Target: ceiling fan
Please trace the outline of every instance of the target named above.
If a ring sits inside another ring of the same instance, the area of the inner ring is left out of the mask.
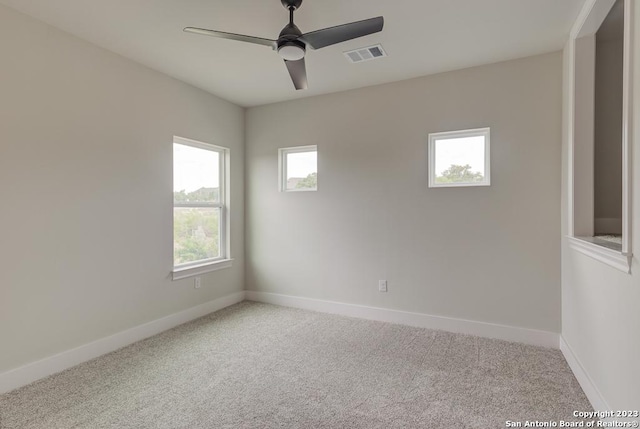
[[[269,47],[277,51],[284,60],[296,90],[307,89],[307,81],[305,61],[305,56],[307,47],[315,50],[375,33],[379,32],[383,29],[384,21],[383,17],[378,17],[337,26],[319,30],[303,34],[294,23],[294,13],[301,5],[303,0],[281,0],[282,5],[289,11],[290,22],[282,30],[277,40],[268,39],[238,34],[191,27],[184,28],[186,32],[252,43]]]

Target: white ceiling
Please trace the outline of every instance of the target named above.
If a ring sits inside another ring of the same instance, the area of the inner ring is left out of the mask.
[[[183,27],[194,26],[275,39],[288,20],[287,12],[277,0],[1,0],[2,3],[110,50],[240,105],[251,106],[383,83],[548,52],[561,49],[584,0],[305,0],[296,15],[296,24],[305,32],[381,15],[385,18],[384,32],[307,53],[309,90],[295,91],[285,67],[277,53],[266,47],[184,33]],[[341,52],[381,42],[389,57],[356,64],[350,64]]]

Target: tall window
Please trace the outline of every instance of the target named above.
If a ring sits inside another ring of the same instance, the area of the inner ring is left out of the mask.
[[[225,170],[227,149],[186,139],[175,137],[173,146],[174,218],[173,226],[174,244],[174,269],[185,269],[227,259],[226,231]]]

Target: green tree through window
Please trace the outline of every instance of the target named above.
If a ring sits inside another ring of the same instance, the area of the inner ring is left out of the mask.
[[[214,258],[220,256],[219,241],[219,223],[220,208],[196,208],[182,207],[174,209],[174,258],[175,264]],[[175,202],[195,202],[209,199],[213,196],[217,197],[219,188],[202,188],[187,194],[184,190],[174,193]]]
[[[317,172],[315,172],[310,174],[305,178],[301,179],[296,185],[296,189],[313,189],[317,188]]]
[[[438,183],[457,183],[482,182],[484,177],[483,173],[471,171],[471,165],[468,164],[464,165],[452,165],[435,178]]]

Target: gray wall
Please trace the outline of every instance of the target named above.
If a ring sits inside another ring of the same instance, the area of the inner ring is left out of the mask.
[[[594,150],[594,233],[617,234],[622,234],[622,96],[623,44],[622,33],[616,37],[601,37],[599,33],[596,37],[595,78],[595,103]],[[624,27],[621,21],[619,27]]]
[[[0,372],[49,356],[236,291],[244,289],[243,244],[243,168],[244,112],[241,108],[172,79],[11,10],[0,5],[0,51],[2,66],[0,85],[0,197],[3,203],[0,212]],[[202,289],[195,290],[190,280],[171,282],[169,277],[172,266],[172,138],[173,134],[231,147],[232,160],[232,227],[234,267],[205,276]]]
[[[560,177],[562,65],[561,54],[555,53],[379,86],[248,109],[246,122],[247,240],[247,289],[484,321],[556,332],[560,331]],[[428,133],[491,126],[492,187],[433,189],[427,187],[427,139]],[[313,144],[319,145],[319,192],[278,193],[277,148]],[[389,294],[377,292],[378,279],[389,280]]]
[[[640,280],[638,259],[634,255],[631,275],[624,273],[571,249],[565,240],[562,247],[562,335],[612,410],[635,409],[640,402],[640,344],[638,340],[640,324]],[[632,185],[632,249],[636,255],[640,253],[640,187]],[[569,125],[565,116],[563,146],[563,218],[562,226],[563,236],[568,234],[567,207],[568,162],[567,158]],[[640,166],[640,131],[640,108],[635,108],[633,114],[632,131],[632,168],[637,172]],[[634,66],[632,104],[640,107],[640,55],[634,55]],[[633,21],[636,29],[640,28],[640,8],[635,6]],[[632,52],[637,52],[640,45],[640,32],[636,31],[633,42]],[[566,112],[570,88],[566,84],[564,91]],[[565,49],[565,72],[567,57],[569,49]],[[565,82],[569,78],[565,73]]]

